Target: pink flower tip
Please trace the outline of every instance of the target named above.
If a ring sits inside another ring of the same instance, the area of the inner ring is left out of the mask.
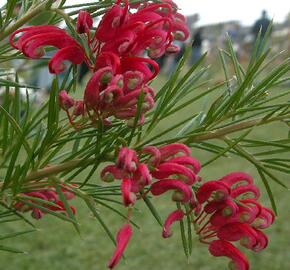
[[[128,243],[132,236],[132,228],[130,224],[124,224],[121,229],[118,231],[116,239],[116,248],[113,255],[110,260],[108,264],[108,268],[113,269],[119,262],[125,250]]]
[[[173,223],[177,221],[181,221],[184,217],[184,214],[182,210],[178,209],[169,214],[169,215],[166,220],[163,227],[163,231],[162,234],[163,238],[167,238],[171,236],[172,234],[170,228]]]
[[[59,94],[59,103],[61,108],[66,111],[70,109],[70,108],[74,106],[75,102],[73,98],[69,96],[67,92],[64,90],[62,90]]]
[[[84,33],[88,33],[92,27],[93,25],[93,20],[90,14],[86,11],[80,11],[78,16],[77,23],[77,32],[81,34]]]

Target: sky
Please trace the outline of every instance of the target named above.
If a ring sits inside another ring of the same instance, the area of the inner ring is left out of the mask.
[[[279,22],[283,21],[286,17],[286,16],[290,11],[290,0],[174,0],[182,10],[182,13],[188,15],[195,13],[200,14],[200,18],[199,25],[203,25],[225,21],[233,20],[237,20],[246,25],[252,25],[256,19],[260,16],[261,12],[263,9],[267,10],[270,17],[275,19],[273,21]],[[94,0],[67,0],[67,4],[75,4],[85,2],[94,2]],[[0,0],[0,7],[7,1],[5,0]]]
[[[267,10],[270,17],[275,19],[273,20],[279,22],[284,20],[290,11],[290,0],[174,0],[182,10],[182,14],[188,15],[196,13],[200,14],[200,19],[199,24],[203,25],[225,21],[233,20],[237,20],[246,25],[252,25],[254,22],[260,15],[263,9]],[[67,0],[67,2],[72,4],[84,2],[85,1],[81,0]],[[91,2],[94,0],[87,0],[85,2]]]
[[[271,18],[274,18],[274,21],[280,22],[284,20],[290,11],[290,0],[174,0],[182,10],[184,14],[188,15],[194,13],[200,14],[200,24],[202,25],[219,22],[232,20],[236,20],[240,21],[243,25],[249,25],[253,24],[255,20],[259,17],[264,8],[268,13]]]

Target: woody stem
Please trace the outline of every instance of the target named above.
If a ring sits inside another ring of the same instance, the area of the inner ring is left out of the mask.
[[[287,115],[282,115],[267,119],[262,118],[254,119],[231,125],[227,127],[222,128],[212,131],[208,131],[207,133],[190,137],[186,139],[187,140],[183,143],[199,142],[217,138],[221,138],[228,134],[232,133],[257,126],[263,125],[276,121],[281,121],[290,117],[290,114],[285,114]]]
[[[45,0],[44,2],[37,6],[31,9],[14,23],[6,28],[4,31],[0,33],[0,41],[4,40],[7,37],[12,33],[28,22],[31,19],[37,15],[39,15],[39,13],[47,9],[47,6],[50,1],[51,3],[51,0]]]
[[[59,173],[71,170],[80,167],[89,165],[94,163],[97,160],[94,158],[87,158],[86,160],[80,159],[71,160],[57,165],[51,166],[46,168],[31,172],[25,179],[25,182],[33,181],[42,179],[50,176],[59,174]],[[102,162],[111,161],[112,161],[112,156],[108,155],[104,157]]]

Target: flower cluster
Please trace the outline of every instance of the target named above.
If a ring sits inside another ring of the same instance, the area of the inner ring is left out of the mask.
[[[59,197],[58,194],[53,186],[49,186],[38,190],[28,192],[20,193],[18,198],[21,198],[14,206],[15,209],[21,212],[27,212],[31,211],[31,216],[35,219],[41,219],[46,212],[43,208],[53,211],[67,213],[66,208],[62,201]],[[67,186],[63,184],[61,191],[67,200],[72,200],[75,196],[73,192],[71,192]],[[25,202],[30,202],[41,207],[39,208],[35,206],[31,206]],[[75,214],[76,210],[74,206],[70,206],[72,213]]]
[[[175,53],[180,49],[172,42],[176,40],[184,41],[188,38],[189,33],[184,16],[177,12],[177,5],[170,0],[165,0],[158,4],[148,1],[142,4],[129,5],[128,0],[117,0],[115,4],[105,13],[101,21],[92,35],[91,31],[93,24],[93,19],[87,11],[80,11],[77,21],[76,29],[79,34],[87,37],[89,52],[85,50],[82,44],[69,35],[63,30],[55,26],[32,26],[15,31],[10,38],[10,42],[13,47],[23,52],[29,58],[40,58],[45,54],[43,46],[52,46],[58,49],[49,63],[49,69],[51,73],[60,73],[65,69],[64,61],[68,60],[74,64],[86,63],[93,74],[85,89],[83,101],[74,102],[75,110],[69,110],[73,100],[64,90],[60,94],[60,105],[67,113],[72,124],[76,121],[77,117],[83,116],[79,122],[83,123],[84,119],[89,119],[94,123],[99,119],[108,123],[110,115],[120,119],[128,120],[128,124],[132,125],[131,119],[135,118],[138,111],[139,98],[142,98],[138,123],[142,124],[144,120],[144,114],[154,106],[154,90],[147,85],[159,72],[158,64],[151,58],[157,58],[166,53]],[[18,34],[22,34],[15,43],[14,40]],[[73,125],[80,128],[79,124]]]
[[[15,31],[10,37],[11,45],[28,57],[34,59],[41,58],[45,53],[44,47],[51,46],[57,49],[48,66],[51,73],[58,74],[65,70],[65,60],[77,65],[85,63],[91,71],[91,76],[84,90],[83,100],[75,100],[63,89],[59,94],[59,105],[67,113],[70,123],[76,128],[83,128],[88,123],[93,125],[99,122],[109,125],[114,118],[126,121],[129,126],[136,123],[143,124],[146,112],[153,108],[155,101],[155,92],[149,85],[159,72],[159,65],[153,60],[167,53],[176,53],[180,49],[172,42],[176,40],[185,41],[189,35],[185,17],[179,13],[176,4],[171,0],[162,0],[157,3],[151,1],[135,4],[129,4],[128,0],[116,0],[115,4],[107,10],[97,27],[93,30],[93,19],[88,11],[80,11],[76,24],[76,32],[73,38],[64,30],[52,25],[26,27]],[[209,252],[214,256],[225,256],[231,259],[230,269],[245,270],[250,268],[247,258],[232,242],[240,242],[241,246],[257,252],[267,247],[268,239],[262,230],[270,226],[274,221],[274,215],[271,210],[261,205],[258,201],[260,194],[258,187],[253,184],[253,179],[245,173],[235,172],[216,180],[203,183],[198,174],[202,168],[199,161],[191,156],[191,150],[184,144],[174,143],[158,147],[147,146],[137,151],[126,147],[120,148],[115,164],[106,166],[101,173],[102,180],[108,182],[119,180],[123,204],[128,210],[128,222],[121,227],[116,238],[116,249],[108,265],[111,269],[117,265],[133,233],[130,223],[131,211],[138,199],[144,198],[149,194],[156,197],[171,192],[171,201],[177,202],[177,209],[168,214],[163,226],[162,237],[167,238],[172,235],[171,227],[176,222],[189,218],[201,242],[209,245]],[[33,218],[40,219],[48,210],[66,212],[67,208],[60,199],[54,187],[49,187],[20,194],[21,199],[14,206],[18,211],[25,212],[31,211]],[[75,195],[63,184],[62,191],[68,201]],[[75,213],[75,208],[70,206],[72,212]],[[83,45],[84,39],[88,45]]]
[[[258,201],[260,194],[258,187],[253,184],[253,180],[247,173],[235,172],[225,176],[218,180],[201,183],[201,179],[198,175],[201,168],[199,161],[192,157],[190,150],[186,145],[176,143],[159,147],[147,146],[138,152],[126,147],[121,148],[115,164],[106,166],[101,173],[102,180],[110,182],[116,179],[121,180],[121,189],[124,207],[133,207],[137,200],[150,193],[154,196],[159,196],[172,190],[172,201],[178,202],[182,207],[175,210],[169,214],[164,223],[162,235],[165,239],[172,235],[171,226],[175,221],[180,221],[186,216],[190,216],[195,230],[201,242],[209,245],[209,251],[214,256],[225,256],[231,258],[230,269],[249,270],[249,264],[245,255],[235,246],[231,242],[239,241],[242,246],[257,252],[267,247],[268,238],[261,230],[270,226],[274,221],[274,215],[271,210],[261,205]],[[110,269],[114,267],[119,260],[132,234],[132,227],[127,223],[118,233],[117,242],[120,242],[109,264]],[[130,214],[127,219],[130,220]]]
[[[75,64],[81,64],[86,58],[84,50],[82,46],[73,38],[65,31],[55,26],[51,25],[46,25],[42,26],[34,26],[22,28],[16,31],[11,35],[9,40],[11,45],[16,49],[21,51],[24,55],[30,58],[35,59],[41,58],[45,53],[44,46],[52,46],[58,49],[58,50],[49,62],[49,72],[57,74],[63,72],[65,68],[64,61],[67,60]],[[21,32],[21,35],[17,41],[18,42],[14,42],[15,37]]]
[[[137,200],[141,198],[150,192],[154,196],[159,196],[172,190],[172,201],[184,204],[191,205],[194,200],[194,194],[192,190],[193,185],[197,184],[200,180],[198,174],[201,167],[199,161],[192,157],[190,149],[183,144],[176,143],[159,147],[151,146],[145,147],[138,153],[132,149],[125,147],[121,148],[119,152],[118,157],[115,164],[106,166],[101,173],[101,177],[103,181],[110,182],[116,179],[121,180],[121,189],[124,207],[133,207]],[[109,267],[113,268],[121,256],[132,234],[132,229],[130,224],[126,224],[126,231],[130,228],[130,233],[120,233],[124,230],[122,226],[117,238],[117,244],[118,240],[124,244],[117,245],[114,255],[109,263]],[[190,213],[186,213],[178,209],[170,213],[164,224],[162,235],[165,239],[171,236],[171,226],[175,221],[182,220],[185,215]],[[128,218],[130,221],[130,214]]]
[[[177,143],[160,147],[148,146],[143,148],[139,155],[133,150],[129,148],[123,147],[119,152],[118,158],[115,165],[109,165],[102,170],[101,176],[104,181],[112,181],[119,178],[122,182],[121,187],[124,205],[127,206],[133,205],[138,197],[137,194],[144,191],[145,187],[150,187],[150,191],[154,196],[158,196],[170,190],[174,191],[172,197],[173,201],[185,203],[190,202],[193,195],[191,186],[195,184],[200,179],[197,175],[200,169],[200,162],[190,156],[190,149],[183,144],[177,144]],[[156,181],[152,182],[153,177]],[[143,158],[143,162],[139,161]]]
[[[268,243],[268,238],[261,230],[270,226],[274,221],[274,213],[269,209],[261,205],[258,201],[260,194],[258,187],[253,184],[253,179],[247,174],[240,172],[236,172],[227,175],[218,180],[206,182],[198,189],[196,195],[198,207],[200,212],[194,222],[195,228],[200,237],[201,242],[209,244],[209,251],[214,256],[225,256],[231,258],[230,269],[246,270],[249,269],[249,264],[245,255],[235,246],[231,242],[239,241],[242,246],[253,251],[258,252],[265,248]]]

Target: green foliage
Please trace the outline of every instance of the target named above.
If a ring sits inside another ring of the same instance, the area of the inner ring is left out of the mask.
[[[285,125],[289,131],[290,117],[289,89],[285,85],[289,84],[289,59],[276,66],[275,61],[280,54],[270,57],[271,49],[265,50],[270,28],[268,33],[262,41],[259,35],[252,57],[246,70],[239,62],[230,40],[227,40],[228,49],[219,51],[221,67],[225,76],[224,81],[214,84],[207,79],[211,68],[204,65],[207,58],[206,54],[187,70],[186,65],[190,52],[188,48],[171,78],[160,88],[156,97],[157,103],[153,111],[148,113],[143,128],[137,127],[144,95],[140,95],[138,103],[138,112],[131,128],[124,121],[114,120],[109,130],[100,123],[76,131],[60,112],[58,101],[58,92],[65,87],[69,91],[74,91],[77,73],[74,66],[69,67],[61,86],[56,77],[51,87],[49,100],[40,108],[36,108],[29,100],[28,90],[37,88],[20,82],[17,71],[6,69],[0,69],[0,87],[5,89],[0,107],[0,223],[19,221],[32,225],[28,219],[14,210],[13,203],[20,201],[29,206],[39,208],[60,219],[72,223],[76,230],[80,231],[78,223],[61,189],[61,183],[76,183],[82,188],[70,190],[83,201],[111,240],[115,243],[114,236],[98,208],[106,208],[125,220],[127,215],[115,207],[120,203],[120,186],[102,186],[98,181],[91,181],[104,162],[115,160],[115,151],[124,145],[130,145],[137,149],[149,144],[160,145],[172,142],[184,142],[194,149],[201,149],[210,158],[202,166],[209,166],[221,158],[233,156],[246,160],[255,166],[267,191],[273,210],[277,212],[276,199],[271,189],[270,180],[285,188],[289,187],[289,183],[284,183],[279,179],[280,174],[290,175],[290,136],[285,133],[282,138],[274,138],[270,141],[250,136],[257,129],[277,123]],[[75,36],[82,45],[86,43],[75,33],[75,21],[69,17],[76,14],[80,8],[92,11],[94,16],[99,16],[111,5],[113,1],[100,1],[68,6],[62,0],[56,8],[51,1],[23,1],[21,16],[13,17],[13,11],[18,1],[9,1],[1,10],[0,25],[0,63],[7,63],[12,60],[24,58],[12,50],[5,40],[7,36],[41,12],[47,11],[51,14],[50,23],[55,24],[64,20],[71,35]],[[18,195],[34,185],[40,187],[47,179],[54,186],[66,210],[67,215],[49,210],[45,206],[48,202],[38,198]],[[180,221],[181,238],[186,257],[192,253],[192,241],[191,220],[189,216],[186,221]],[[156,221],[162,226],[162,218],[148,196],[141,194],[146,206]],[[34,231],[30,229],[17,232],[0,235],[0,241]],[[22,251],[1,244],[0,250],[18,253]],[[22,101],[20,92],[26,88],[26,98]],[[205,103],[203,110],[196,110],[200,101]],[[190,114],[180,114],[190,108]],[[183,117],[173,118],[177,113]],[[68,14],[63,13],[64,9],[69,10]],[[131,222],[135,227],[140,228],[136,223]],[[274,92],[279,89],[279,93]]]

